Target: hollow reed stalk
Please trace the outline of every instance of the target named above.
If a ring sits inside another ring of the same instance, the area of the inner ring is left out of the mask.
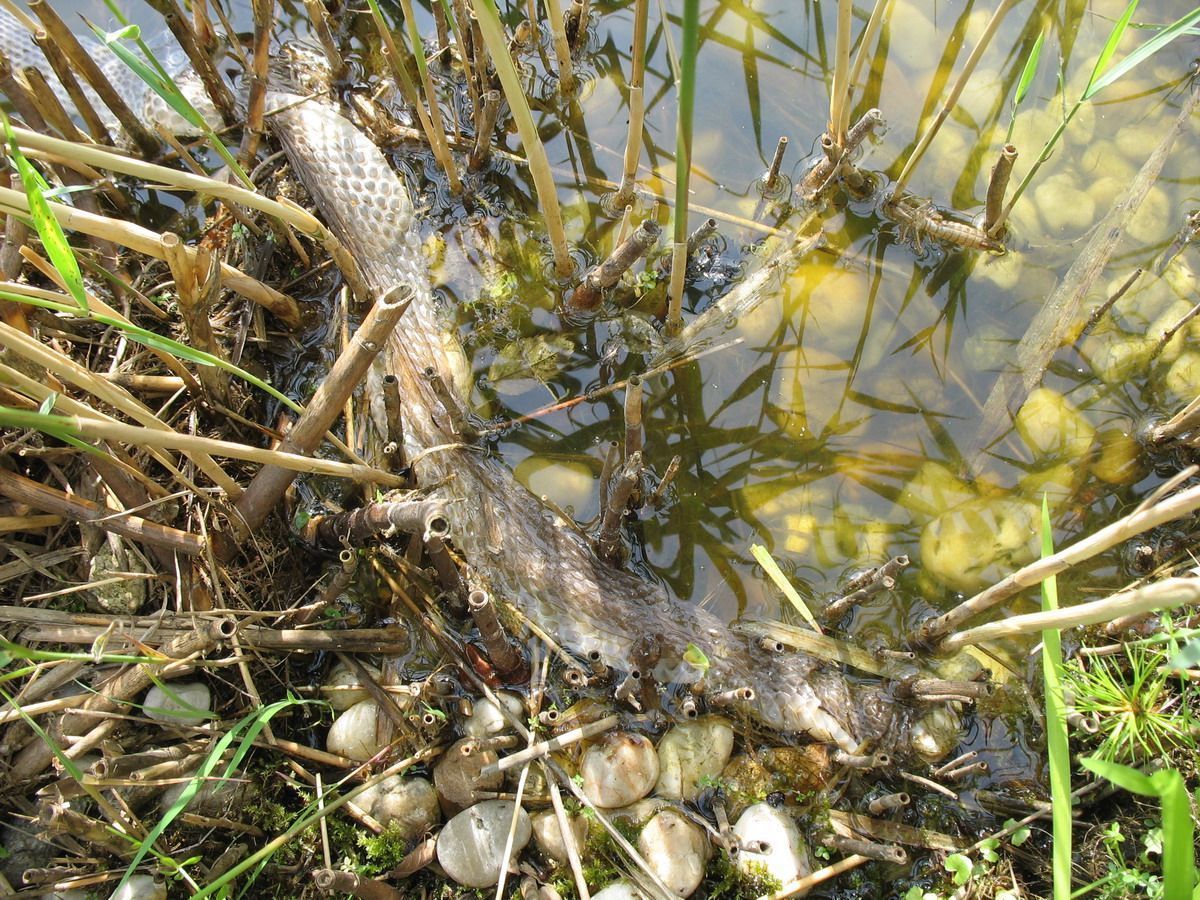
[[[346,399],[357,387],[406,310],[413,296],[411,286],[398,285],[377,300],[361,323],[352,340],[336,361],[314,395],[303,414],[280,445],[279,451],[305,456],[314,450],[343,407]],[[252,531],[259,526],[294,479],[297,472],[275,466],[268,466],[258,472],[238,502],[237,511],[246,529]]]
[[[876,0],[867,23],[860,37],[858,51],[851,69],[847,88],[852,91],[854,85],[858,84],[871,47],[874,43],[882,25],[887,11],[891,4],[892,0]]]
[[[194,257],[188,255],[179,236],[167,231],[161,238],[164,255],[174,279],[179,308],[187,330],[191,346],[211,355],[224,359],[225,355],[223,349],[215,338],[209,316],[220,289],[219,261],[207,248],[199,247]],[[199,366],[197,374],[208,395],[227,405],[230,397],[230,377],[227,371],[215,366]]]
[[[999,156],[991,171],[986,196],[983,229],[989,236],[996,237],[1002,232],[1005,223],[1004,214],[1004,201],[1013,168],[1018,155],[1017,147],[1007,142],[1002,148]]]
[[[778,186],[778,180],[784,156],[789,140],[786,136],[780,136],[773,158],[763,179],[763,189],[765,193],[774,192]]]
[[[571,730],[548,740],[537,743],[502,758],[496,762],[483,767],[480,773],[481,777],[488,777],[520,766],[578,742],[612,730],[620,723],[620,715],[611,715]]]
[[[853,0],[838,0],[838,8],[835,53],[835,65],[830,94],[830,111],[827,131],[839,148],[844,147],[849,115],[849,79],[851,32],[853,13]]]
[[[318,39],[330,68],[334,81],[339,80],[343,78],[346,72],[346,64],[334,37],[329,13],[325,6],[323,0],[303,0],[308,20]]]
[[[264,111],[267,86],[271,31],[273,26],[275,7],[275,0],[251,0],[254,26],[252,65],[248,73],[249,88],[241,154],[243,167],[248,170],[252,168],[264,131]]]
[[[567,96],[575,92],[576,80],[574,76],[571,50],[566,31],[564,14],[559,0],[545,0],[547,16],[551,30],[558,68],[560,92]],[[494,58],[498,50],[488,41],[489,48]],[[477,13],[479,0],[474,0]]]
[[[588,0],[572,0],[571,6],[567,13],[566,22],[566,29],[572,50],[579,50],[585,45],[588,30],[589,4]]]
[[[353,872],[326,868],[314,870],[311,874],[314,886],[323,894],[347,894],[360,900],[401,900],[405,895],[396,888],[384,882],[366,877]]]
[[[676,194],[675,198],[672,264],[666,326],[669,334],[677,333],[682,327],[682,300],[687,254],[687,227],[691,165],[693,121],[699,27],[699,0],[685,0],[683,12],[683,36],[677,83],[678,101],[676,138]]]
[[[644,445],[643,416],[643,383],[641,377],[631,376],[627,382],[624,406],[625,430],[625,452],[627,457],[640,452]]]
[[[74,108],[83,120],[92,139],[99,144],[112,145],[112,138],[99,115],[95,110],[88,95],[84,92],[67,57],[53,40],[45,29],[39,28],[34,33],[34,39],[46,58],[58,81],[63,87],[71,101]]]
[[[529,164],[539,202],[544,212],[557,275],[562,278],[568,276],[574,268],[569,252],[554,180],[547,155],[528,103],[523,92],[519,76],[507,50],[503,29],[493,0],[472,0],[483,39],[491,55],[515,121]]]
[[[611,481],[616,472],[620,459],[620,444],[615,440],[610,442],[604,457],[600,474],[599,495],[599,507],[602,512],[608,508],[608,500],[611,487]]]
[[[144,154],[154,157],[159,151],[159,143],[134,114],[59,15],[46,0],[31,0],[29,6],[42,22],[43,27],[49,36],[49,40],[57,46],[75,69],[81,73]]]
[[[320,550],[329,551],[344,547],[362,547],[379,538],[399,532],[415,534],[426,540],[434,538],[443,539],[450,536],[445,501],[419,498],[375,500],[355,509],[329,515],[313,516],[305,525],[301,532],[302,538]]]
[[[485,167],[490,160],[492,151],[492,140],[501,104],[502,96],[501,91],[489,90],[483,96],[481,109],[477,121],[474,145],[469,158],[468,170],[477,171]]]
[[[619,559],[622,552],[620,528],[626,509],[639,480],[642,466],[641,453],[636,453],[628,457],[610,492],[607,505],[602,512],[603,517],[600,530],[596,540],[597,553],[604,559],[611,561]]]
[[[217,70],[212,58],[202,47],[184,11],[175,0],[146,0],[149,5],[158,12],[186,55],[226,126],[235,125],[240,118],[236,102],[231,91]]]
[[[660,234],[660,227],[650,219],[645,219],[630,236],[619,244],[608,259],[588,272],[567,303],[569,309],[576,312],[591,310],[599,306],[604,291],[616,285],[624,273],[653,247]]]
[[[451,193],[456,195],[462,193],[462,185],[449,145],[437,95],[425,58],[423,45],[418,31],[411,0],[399,0],[408,29],[413,56],[417,66],[426,100],[431,127],[437,142],[435,151],[443,161]]]
[[[978,62],[990,43],[1001,21],[1014,4],[1016,0],[1000,0],[942,105],[935,117],[922,134],[916,147],[908,158],[892,189],[892,197],[897,199],[901,198],[915,169],[942,125],[953,110],[963,90],[971,77]]]
[[[88,139],[78,128],[40,70],[33,67],[26,67],[21,73],[21,77],[27,85],[48,124],[65,139],[72,142],[87,143]]]

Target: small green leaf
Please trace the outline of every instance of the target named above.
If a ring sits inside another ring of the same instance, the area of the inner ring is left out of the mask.
[[[1117,763],[1092,757],[1082,757],[1079,762],[1084,768],[1100,776],[1127,791],[1146,796],[1158,796],[1158,792],[1154,783],[1151,778],[1134,768]]]
[[[1026,61],[1018,82],[1013,101],[1014,108],[1022,103],[1029,89],[1036,74],[1045,37],[1045,31],[1042,31],[1037,38]]]
[[[1193,10],[1170,25],[1162,29],[1145,43],[1130,53],[1120,62],[1091,82],[1084,94],[1084,100],[1089,98],[1116,81],[1139,64],[1153,55],[1200,22],[1200,6]]]
[[[699,670],[702,676],[707,672],[711,664],[709,658],[698,646],[693,643],[689,643],[683,655],[683,660],[693,667]]]
[[[973,864],[967,856],[959,853],[948,855],[943,864],[945,869],[951,873],[953,882],[957,886],[962,886],[970,879],[973,871]]]
[[[1088,83],[1080,99],[1086,99],[1093,95],[1098,89],[1097,85],[1116,51],[1118,45],[1124,34],[1137,7],[1139,0],[1131,0],[1121,17],[1113,26],[1089,77]]]

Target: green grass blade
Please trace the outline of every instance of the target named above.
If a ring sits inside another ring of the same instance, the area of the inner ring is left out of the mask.
[[[819,634],[823,633],[821,628],[812,612],[773,558],[767,548],[758,544],[752,544],[749,549],[753,557],[811,627],[815,631]]]
[[[1068,900],[1071,894],[1072,822],[1071,810],[1070,757],[1063,696],[1063,666],[1059,630],[1048,629],[1042,632],[1043,648],[1042,654],[1046,716],[1047,747],[1053,808],[1052,813],[1053,852],[1052,863],[1054,900]],[[1042,558],[1054,555],[1053,540],[1047,499],[1044,495],[1042,509]],[[1058,609],[1056,577],[1052,576],[1042,582],[1042,610]]]
[[[1095,86],[1107,68],[1121,40],[1138,5],[1139,0],[1131,0],[1121,17],[1113,26],[1091,73],[1081,99],[1086,99],[1095,93]]]
[[[1036,74],[1045,37],[1045,31],[1041,31],[1038,36],[1032,48],[1018,81],[1013,102],[1014,109],[1020,105],[1026,96]]]
[[[1082,757],[1079,762],[1084,768],[1129,792],[1146,796],[1158,796],[1154,784],[1150,777],[1137,769],[1126,765],[1094,757]]]
[[[8,153],[18,172],[28,199],[31,219],[50,261],[62,277],[68,291],[81,310],[88,312],[88,304],[78,263],[61,226],[50,210],[46,195],[50,190],[48,183],[20,151],[7,116],[0,110],[0,117],[8,147]]]
[[[197,365],[215,366],[264,391],[294,412],[301,413],[303,408],[271,385],[249,372],[218,357],[132,324],[95,311],[88,311],[89,318],[96,322],[119,330],[130,339],[145,346],[167,353]],[[0,298],[65,313],[78,312],[65,304],[8,291],[0,291]]]
[[[1165,47],[1181,35],[1189,32],[1200,20],[1200,6],[1163,29],[1153,37],[1130,53],[1118,63],[1090,83],[1083,95],[1084,99],[1088,99],[1114,82],[1138,65]]]
[[[1160,798],[1162,809],[1163,851],[1162,865],[1164,882],[1164,900],[1186,900],[1191,897],[1195,880],[1194,851],[1194,823],[1192,818],[1188,794],[1183,778],[1177,770],[1168,769],[1156,772],[1151,777]]]
[[[699,15],[699,0],[685,0],[683,12],[683,34],[678,73],[678,103],[676,149],[676,187],[673,240],[677,244],[686,243],[687,232],[696,80],[696,60],[698,53]]]

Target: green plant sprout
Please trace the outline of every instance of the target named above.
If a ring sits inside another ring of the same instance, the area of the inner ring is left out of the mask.
[[[1042,652],[1047,748],[1051,788],[1053,847],[1052,853],[1053,893],[1054,900],[1069,900],[1071,893],[1072,822],[1071,769],[1063,690],[1063,664],[1059,629],[1048,629],[1042,632],[1043,648]],[[1047,496],[1043,495],[1041,530],[1043,559],[1054,555],[1053,539]],[[1056,576],[1051,576],[1041,583],[1043,611],[1058,609]]]

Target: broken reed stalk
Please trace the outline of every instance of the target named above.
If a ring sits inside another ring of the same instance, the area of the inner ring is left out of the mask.
[[[236,125],[240,119],[237,104],[230,89],[218,72],[211,56],[202,49],[184,11],[175,0],[147,0],[148,4],[159,14],[186,55],[226,126]],[[273,4],[273,0],[256,0],[256,2],[269,2]]]
[[[384,882],[366,877],[353,872],[330,869],[319,869],[312,871],[311,876],[315,887],[323,894],[348,894],[360,900],[401,900],[405,895],[398,889]]]
[[[209,317],[220,290],[219,261],[207,248],[199,247],[193,259],[189,257],[179,236],[171,232],[165,232],[160,241],[175,284],[179,308],[188,334],[190,346],[225,360],[224,351],[215,338]],[[230,374],[214,365],[198,366],[197,376],[208,394],[222,404],[228,405],[230,396]]]
[[[545,149],[523,91],[519,76],[508,53],[503,29],[493,0],[472,0],[483,39],[490,52],[527,156],[539,203],[544,213],[555,265],[555,272],[560,277],[567,277],[575,268],[570,256],[553,176]]]
[[[39,28],[34,33],[34,38],[54,73],[59,83],[63,86],[75,109],[83,120],[92,139],[100,144],[111,145],[113,140],[103,121],[95,110],[88,95],[84,92],[67,57],[53,40],[45,29]]]
[[[563,841],[564,846],[580,900],[590,900],[590,894],[582,868],[581,860],[575,834],[568,821],[560,790],[556,782],[551,779],[547,779],[552,804]]]
[[[642,463],[640,451],[628,457],[611,491],[606,508],[602,512],[603,517],[601,527],[595,542],[597,554],[603,559],[612,563],[618,562],[624,554],[620,528],[626,509],[640,478]]]
[[[422,83],[432,130],[438,142],[434,153],[446,161],[445,169],[451,194],[456,196],[462,192],[462,184],[449,145],[437,95],[424,54],[424,49],[413,12],[411,0],[399,0],[412,44],[412,51]]]
[[[338,82],[346,75],[346,64],[334,37],[329,13],[325,6],[323,0],[303,0],[308,20],[318,39],[330,68],[333,80]],[[438,7],[436,1],[433,6]]]
[[[85,79],[112,113],[144,155],[153,156],[158,154],[160,146],[158,141],[142,123],[116,91],[101,70],[58,14],[46,0],[31,0],[29,7],[37,15],[49,37],[49,42],[55,44],[70,63]]]
[[[1105,622],[1118,618],[1200,603],[1200,578],[1188,577],[1184,578],[1169,578],[1134,589],[1118,593],[1106,598],[1060,609],[1015,616],[953,634],[943,640],[939,646],[949,652],[966,646],[1021,635],[1036,634],[1045,629],[1063,629]]]
[[[915,643],[941,647],[951,639],[948,635],[972,617],[1067,569],[1149,529],[1185,516],[1200,508],[1200,486],[1196,486],[1169,497],[1144,510],[1139,510],[1053,554],[1024,567],[942,615],[924,623],[910,639]],[[959,638],[955,644],[961,646],[962,642]]]
[[[839,852],[851,854],[857,854],[873,860],[900,865],[905,865],[908,861],[908,854],[901,846],[893,844],[883,844],[856,838],[847,837],[836,834],[830,834],[823,838],[824,845]]]
[[[640,453],[644,445],[643,414],[643,383],[641,378],[635,375],[630,377],[627,381],[624,406],[625,430],[625,453],[628,458],[635,453]]]
[[[1200,396],[1197,396],[1182,409],[1168,420],[1152,428],[1148,435],[1149,442],[1153,445],[1161,445],[1193,430],[1200,426]]]
[[[490,160],[492,151],[492,139],[501,105],[502,95],[499,90],[488,90],[482,98],[482,108],[478,118],[474,145],[469,158],[468,171],[477,171],[485,167]]]
[[[844,150],[840,152],[828,134],[822,135],[820,145],[823,155],[821,159],[806,172],[796,189],[801,199],[807,203],[815,203],[837,174],[839,166],[877,129],[885,125],[885,121],[882,112],[875,107],[865,113],[848,132],[845,139]]]
[[[136,251],[158,259],[164,259],[159,234],[143,227],[86,212],[56,201],[48,201],[50,211],[64,228],[115,242]],[[225,263],[221,263],[222,278],[225,286],[269,310],[291,327],[297,326],[300,320],[298,307],[293,299]],[[0,187],[0,211],[14,211],[21,215],[29,216],[29,201],[23,192]],[[190,247],[185,250],[190,257],[194,257],[195,249]]]
[[[635,0],[633,41],[631,51],[631,73],[629,83],[629,127],[623,159],[622,179],[613,200],[613,207],[618,210],[631,204],[634,198],[638,162],[640,158],[645,109],[644,92],[645,50],[649,0]]]
[[[588,739],[611,730],[619,724],[621,716],[611,715],[558,735],[545,741],[533,744],[526,748],[501,758],[496,762],[483,767],[479,776],[486,778],[544,757],[556,751],[580,741]]]
[[[851,31],[853,8],[853,0],[838,0],[834,71],[830,93],[830,111],[827,132],[833,139],[837,148],[844,148],[849,114],[849,96],[850,92],[849,79]]]
[[[599,487],[599,508],[602,512],[607,509],[611,482],[615,474],[620,461],[620,444],[614,440],[609,443],[602,464]]]
[[[339,356],[301,416],[279,446],[279,451],[306,456],[315,449],[344,406],[347,398],[356,388],[383,347],[414,296],[411,285],[398,284],[377,300],[361,323],[350,343]],[[297,475],[296,471],[268,465],[259,471],[237,503],[236,527],[240,533],[251,533],[259,527]],[[221,550],[232,558],[236,546],[229,545]]]
[[[381,536],[389,537],[398,532],[418,535],[425,541],[448,538],[450,534],[446,503],[440,500],[420,498],[373,501],[351,511],[311,517],[301,531],[302,538],[317,549],[327,551],[339,550],[344,547],[362,547]]]
[[[252,169],[264,131],[264,111],[267,86],[271,31],[273,26],[275,7],[275,0],[252,0],[251,4],[254,26],[252,65],[248,73],[249,86],[247,106],[241,151],[242,165],[247,170]],[[207,59],[207,54],[199,51]]]
[[[600,305],[604,291],[616,285],[623,274],[655,245],[661,232],[660,227],[650,219],[645,219],[631,235],[618,245],[606,261],[590,270],[568,300],[567,308],[573,312],[581,312],[593,310]]]
[[[478,629],[489,658],[498,675],[506,681],[519,680],[518,676],[524,672],[525,661],[521,653],[510,640],[498,616],[495,603],[487,591],[480,589],[473,589],[467,597],[468,608]]]
[[[908,182],[931,142],[956,105],[959,97],[969,80],[979,60],[990,43],[1001,21],[1014,4],[1016,0],[1000,0],[937,114],[934,119],[925,129],[892,188],[891,196],[897,200],[903,197]]]
[[[779,188],[779,176],[784,156],[789,140],[786,136],[780,136],[772,160],[762,182],[762,190],[764,194],[774,194]]]
[[[674,233],[672,252],[672,268],[669,286],[666,328],[668,335],[676,335],[682,328],[682,299],[687,259],[687,229],[696,74],[695,68],[698,51],[699,17],[699,0],[684,0],[683,17],[683,39],[679,63],[676,144],[676,184],[675,207],[673,211]]]
[[[678,473],[682,463],[681,455],[674,455],[670,461],[662,477],[647,501],[647,506],[652,509],[656,509],[660,507],[663,501],[664,495]]]
[[[25,67],[20,74],[47,121],[65,140],[80,143],[87,143],[88,139],[78,128],[40,70],[34,67]]]
[[[571,6],[566,15],[565,20],[567,34],[572,50],[578,52],[585,44],[588,31],[588,21],[590,13],[589,6],[589,0],[572,0]]]
[[[1005,221],[1004,215],[1005,211],[1004,202],[1013,168],[1018,155],[1017,147],[1007,142],[1002,148],[996,163],[992,169],[986,195],[983,229],[990,237],[997,237],[1003,232]]]
[[[203,552],[204,544],[202,537],[132,515],[123,513],[92,501],[33,481],[13,472],[0,468],[0,494],[45,512],[59,515],[69,520],[95,526],[112,533],[188,556],[198,556]]]
[[[572,95],[576,87],[576,80],[574,76],[571,50],[566,31],[564,14],[559,0],[545,0],[547,17],[550,25],[558,68],[560,92],[564,95]],[[489,48],[494,58],[497,51],[489,40]],[[474,0],[478,12],[478,0]]]

